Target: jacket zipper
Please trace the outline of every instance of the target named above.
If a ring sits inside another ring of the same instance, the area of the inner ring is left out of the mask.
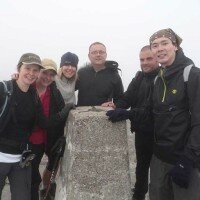
[[[164,102],[166,95],[166,85],[163,74],[163,69],[161,69],[161,78],[163,83],[164,89],[163,93],[162,102]]]

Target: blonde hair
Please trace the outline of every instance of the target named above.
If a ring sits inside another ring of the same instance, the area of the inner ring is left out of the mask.
[[[65,77],[62,71],[62,67],[60,67],[57,72],[57,74],[58,76],[61,80],[63,76],[64,77],[68,79],[74,81],[72,80],[77,80],[77,70],[74,75],[75,76],[73,76],[70,78]]]

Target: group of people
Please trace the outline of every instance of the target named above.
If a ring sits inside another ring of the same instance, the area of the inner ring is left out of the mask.
[[[200,107],[198,103],[200,90],[199,91],[200,72],[191,60],[185,56],[180,45],[182,40],[172,29],[162,29],[150,36],[149,45],[143,47],[139,54],[141,69],[135,76],[129,85],[127,91],[124,92],[122,81],[118,71],[118,62],[106,60],[107,56],[106,46],[99,42],[92,43],[89,48],[88,56],[91,63],[77,71],[79,59],[76,54],[69,52],[65,53],[61,58],[59,70],[52,59],[41,59],[37,54],[27,53],[21,56],[17,66],[18,74],[12,81],[13,89],[5,118],[1,123],[0,135],[0,196],[7,176],[10,182],[11,200],[39,200],[39,187],[41,183],[45,189],[49,182],[55,158],[51,151],[55,144],[63,135],[65,123],[69,112],[76,105],[75,90],[78,90],[77,106],[90,106],[99,105],[112,108],[106,114],[111,122],[116,122],[129,119],[131,123],[131,131],[135,132],[136,166],[136,181],[133,190],[133,200],[144,200],[148,191],[149,179],[149,167],[150,169],[150,180],[149,195],[151,200],[200,200],[200,137],[198,132],[200,124]],[[29,166],[21,167],[20,163],[23,153],[29,149],[36,155]],[[45,152],[48,157],[48,163],[42,178],[39,172],[39,165]],[[0,108],[5,103],[4,87],[0,82]]]
[[[150,165],[150,173],[149,196],[150,200],[200,200],[200,148],[200,108],[199,104],[200,94],[200,70],[195,65],[192,60],[185,56],[183,50],[180,46],[182,39],[171,29],[163,29],[154,33],[149,40],[149,45],[142,48],[140,54],[140,60],[142,72],[136,74],[135,78],[131,82],[127,90],[119,101],[115,104],[108,102],[107,105],[115,108],[107,112],[108,119],[114,122],[129,119],[131,122],[131,130],[135,132],[135,143],[137,164],[136,169],[136,182],[133,191],[133,200],[144,200],[148,189],[148,174]],[[130,111],[126,109],[130,107]]]
[[[91,64],[82,68],[77,74],[77,69],[79,60],[76,54],[69,52],[65,53],[61,58],[59,70],[54,61],[46,58],[41,60],[39,56],[33,53],[26,53],[22,55],[17,64],[17,74],[13,74],[11,82],[13,89],[9,102],[7,102],[7,108],[3,111],[7,113],[1,116],[4,118],[1,122],[0,139],[0,196],[5,183],[7,176],[10,182],[11,200],[39,200],[39,188],[41,184],[44,190],[48,186],[51,176],[52,169],[56,158],[52,154],[52,150],[59,138],[63,137],[65,122],[69,112],[74,106],[76,102],[75,95],[75,89],[79,90],[78,101],[78,106],[93,105],[101,105],[112,98],[117,100],[123,93],[123,87],[122,82],[117,70],[118,64],[113,61],[106,61],[107,54],[105,45],[99,42],[94,42],[89,48],[89,52],[88,56],[91,62]],[[30,165],[25,167],[20,166],[21,159],[24,155],[24,151],[31,151],[35,156]],[[48,158],[48,163],[41,179],[39,170],[39,165],[45,152]],[[1,81],[0,86],[0,108],[4,107],[6,95],[3,84]],[[109,87],[105,90],[100,85],[104,80],[106,75],[106,83]],[[91,76],[88,78],[87,74]]]

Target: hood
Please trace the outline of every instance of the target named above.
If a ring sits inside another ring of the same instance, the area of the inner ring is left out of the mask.
[[[106,60],[104,66],[105,64],[105,69],[103,70],[109,70],[114,72],[118,72],[118,70],[121,71],[121,70],[122,69],[118,68],[118,63],[116,61]],[[85,63],[87,64],[83,67],[88,69],[94,71],[93,67],[92,67],[91,63]],[[81,67],[80,70],[78,71],[81,71]]]
[[[113,71],[119,71],[117,70],[121,71],[121,69],[117,67],[119,66],[117,62],[115,61],[108,60],[105,62],[105,66],[107,69],[111,69]]]
[[[169,66],[162,71],[164,71],[164,75],[165,77],[169,77],[175,73],[179,71],[184,69],[187,66],[191,64],[194,64],[192,60],[185,56],[182,50],[183,49],[178,49],[180,50],[177,50],[175,59],[171,66]]]

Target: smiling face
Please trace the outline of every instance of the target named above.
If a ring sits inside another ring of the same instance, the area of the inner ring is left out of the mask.
[[[77,68],[75,66],[69,65],[65,65],[61,67],[62,73],[67,79],[69,79],[75,76],[76,74]]]
[[[141,68],[144,73],[149,73],[158,68],[158,63],[156,57],[150,49],[145,49],[141,51],[139,56],[140,58],[140,62]]]
[[[18,68],[19,76],[18,80],[21,84],[25,86],[29,86],[33,83],[35,82],[38,77],[40,70],[40,66],[39,66],[35,64],[22,64],[20,68]]]
[[[104,66],[105,62],[107,57],[106,48],[104,45],[100,44],[93,44],[91,47],[90,45],[89,52],[88,56],[90,60],[92,66],[96,68],[96,69],[101,68]]]
[[[170,66],[174,61],[175,60],[177,48],[172,42],[169,38],[163,37],[162,37],[155,39],[151,44],[151,48],[152,52],[156,55],[158,62],[164,67]]]
[[[54,70],[48,69],[50,70],[41,70],[38,77],[37,82],[38,83],[42,86],[44,87],[48,87],[55,79],[56,74]]]

